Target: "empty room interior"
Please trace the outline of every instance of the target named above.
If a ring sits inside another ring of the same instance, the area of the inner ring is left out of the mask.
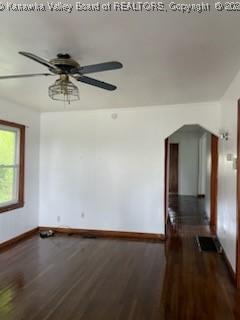
[[[240,62],[239,3],[217,3],[134,2],[35,2],[26,1],[16,3],[0,2],[1,47],[0,54],[0,320],[240,320]]]

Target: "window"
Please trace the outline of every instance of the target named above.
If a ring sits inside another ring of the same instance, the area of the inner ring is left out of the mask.
[[[22,207],[24,206],[24,163],[25,131],[25,126],[13,123],[0,120],[0,213]]]

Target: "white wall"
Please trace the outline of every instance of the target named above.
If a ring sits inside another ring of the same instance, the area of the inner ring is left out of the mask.
[[[198,193],[198,173],[199,139],[199,134],[192,132],[184,132],[180,131],[176,132],[170,137],[169,142],[172,143],[179,143],[179,166],[178,170],[179,170],[178,174],[179,194],[182,195],[196,196]]]
[[[235,157],[237,154],[237,101],[240,96],[240,72],[239,72],[227,90],[221,101],[221,110],[222,116],[221,125],[221,129],[228,131],[230,136],[228,141],[219,140],[219,167],[218,214],[218,234],[221,242],[234,270],[236,266],[236,212],[236,170],[233,169],[232,162],[228,162],[226,158],[227,154],[232,153]]]
[[[40,118],[39,113],[30,110],[3,100],[0,100],[0,119],[3,120],[14,122],[28,126],[26,130],[25,169],[25,203],[24,207],[16,210],[6,212],[0,214],[0,243],[1,243],[21,234],[38,226],[38,204],[39,182],[39,154]]]
[[[200,156],[199,160],[200,164],[199,169],[199,194],[201,194],[205,195],[205,210],[206,214],[210,220],[210,216],[211,210],[210,211],[211,190],[211,134],[207,132],[205,132],[201,137],[199,141],[199,156]]]
[[[79,228],[131,231],[159,233],[164,233],[164,139],[185,124],[198,124],[215,133],[219,131],[220,117],[220,107],[218,103],[197,104],[157,107],[148,107],[133,109],[119,109],[92,111],[80,111],[41,114],[40,181],[40,226],[55,226],[60,225]],[[115,121],[110,115],[117,112],[118,117]],[[57,216],[61,216],[61,221],[57,222]],[[80,216],[83,211],[86,217]]]

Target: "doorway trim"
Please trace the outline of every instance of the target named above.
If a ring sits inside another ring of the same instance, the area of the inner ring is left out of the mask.
[[[236,203],[236,252],[236,272],[235,276],[236,284],[237,288],[240,288],[240,99],[238,100],[237,115],[237,182]]]
[[[211,137],[211,169],[210,190],[210,226],[213,233],[216,234],[217,230],[217,205],[218,185],[218,137],[212,134]]]
[[[213,234],[215,235],[217,230],[217,207],[218,185],[218,146],[219,140],[217,136],[211,133],[211,165],[210,188],[210,227]],[[168,173],[169,165],[169,147],[168,149],[169,141],[169,136],[165,140],[165,158],[164,187],[164,207],[165,213],[164,211],[165,221],[165,235],[167,230],[168,210],[168,200],[169,194],[168,190],[169,178]],[[240,198],[240,169],[239,171],[239,200]],[[239,236],[240,234],[240,206],[239,208]],[[240,127],[239,129],[239,154],[240,152]],[[239,127],[240,125],[240,101],[239,103]],[[240,283],[240,264],[239,266],[239,285]],[[240,256],[240,238],[239,240],[239,258]]]
[[[168,200],[169,196],[168,179],[168,168],[169,150],[169,138],[166,138],[165,141],[164,148],[165,146],[165,151],[164,168],[164,216],[165,232],[165,236],[167,236],[167,228],[168,210]]]

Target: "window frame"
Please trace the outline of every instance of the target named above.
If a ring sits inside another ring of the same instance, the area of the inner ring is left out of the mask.
[[[19,169],[18,190],[18,195],[17,202],[11,203],[4,206],[0,207],[0,214],[9,211],[24,207],[24,179],[25,173],[24,175],[25,169],[25,126],[20,124],[3,120],[0,119],[0,125],[7,127],[13,128],[19,130]]]

